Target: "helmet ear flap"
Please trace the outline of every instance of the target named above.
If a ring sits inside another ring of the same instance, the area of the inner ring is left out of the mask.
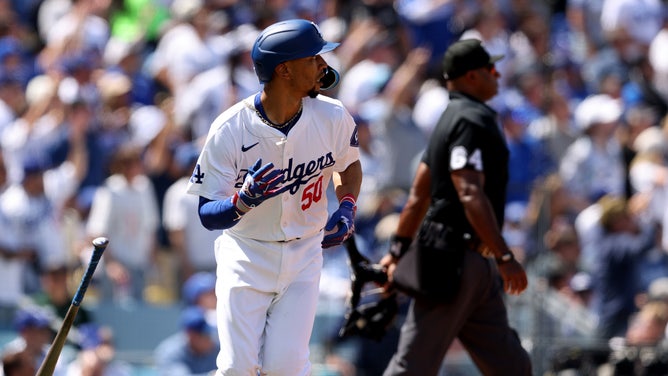
[[[329,65],[325,70],[325,74],[321,80],[321,90],[328,90],[333,88],[337,86],[340,80],[340,73],[331,67]]]

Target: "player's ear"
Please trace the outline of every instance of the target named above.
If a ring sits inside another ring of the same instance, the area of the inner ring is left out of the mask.
[[[283,63],[278,64],[275,69],[274,74],[276,76],[280,76],[286,79],[290,77],[290,72],[291,72],[290,68],[287,63],[283,62]]]

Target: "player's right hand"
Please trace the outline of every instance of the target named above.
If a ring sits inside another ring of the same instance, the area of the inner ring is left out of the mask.
[[[282,170],[278,169],[273,169],[273,163],[268,163],[263,166],[261,158],[256,161],[254,165],[249,168],[243,184],[241,188],[234,197],[233,201],[239,211],[245,213],[262,203],[264,201],[280,193],[280,185],[284,180],[284,175]]]

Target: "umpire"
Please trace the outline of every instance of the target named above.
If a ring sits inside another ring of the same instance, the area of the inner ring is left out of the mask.
[[[413,297],[406,320],[402,327],[397,350],[384,372],[385,376],[408,375],[424,376],[437,375],[447,350],[455,338],[459,339],[483,375],[531,375],[531,362],[515,331],[509,326],[503,293],[519,294],[527,288],[526,273],[505,242],[500,231],[504,217],[505,195],[508,173],[508,151],[503,134],[496,120],[496,112],[484,103],[497,95],[499,74],[493,64],[504,56],[490,56],[478,40],[468,39],[453,43],[444,54],[443,65],[450,101],[434,131],[416,174],[388,253],[380,262],[387,268],[391,283],[386,288],[399,288]]]

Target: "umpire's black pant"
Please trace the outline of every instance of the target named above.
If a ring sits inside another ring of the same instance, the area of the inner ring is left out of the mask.
[[[437,375],[447,351],[454,339],[458,338],[469,354],[471,358],[483,375],[516,376],[531,376],[531,363],[528,354],[522,346],[516,332],[509,326],[501,282],[493,260],[485,258],[475,251],[471,250],[465,252],[461,287],[452,303],[436,303],[422,299],[413,299],[405,322],[402,327],[397,350],[384,373],[384,376],[410,375],[415,376],[433,376]]]

